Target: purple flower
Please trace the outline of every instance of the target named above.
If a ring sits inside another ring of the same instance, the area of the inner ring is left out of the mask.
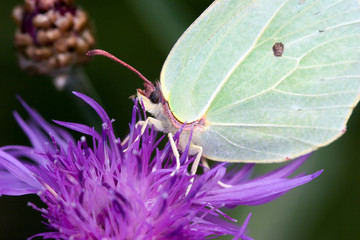
[[[221,163],[199,175],[195,175],[193,184],[187,193],[192,176],[189,175],[188,168],[194,158],[187,154],[187,148],[181,155],[180,160],[182,164],[179,170],[174,174],[175,164],[174,158],[169,142],[162,150],[158,150],[158,143],[164,138],[157,139],[155,129],[148,129],[140,136],[140,128],[135,127],[136,120],[141,119],[142,113],[135,103],[129,135],[122,142],[114,133],[111,120],[106,113],[94,100],[80,93],[75,93],[96,111],[103,123],[100,134],[94,128],[81,124],[55,121],[57,124],[84,134],[78,141],[61,128],[49,124],[34,110],[21,100],[31,119],[25,122],[15,111],[15,117],[21,127],[31,141],[32,147],[22,146],[5,146],[0,148],[0,194],[11,195],[38,194],[42,201],[46,204],[46,208],[38,208],[32,204],[29,204],[42,213],[50,232],[37,234],[43,238],[66,239],[201,239],[215,237],[222,235],[232,235],[236,239],[252,239],[246,235],[246,227],[250,219],[250,213],[242,225],[236,224],[236,220],[223,213],[219,208],[234,207],[240,205],[256,205],[268,202],[280,196],[295,187],[306,183],[320,175],[322,170],[310,175],[302,174],[291,178],[287,178],[306,160],[307,156],[302,157],[281,168],[259,177],[250,178],[254,164],[248,164],[226,171],[225,164]],[[220,187],[219,181],[233,186],[228,188]]]

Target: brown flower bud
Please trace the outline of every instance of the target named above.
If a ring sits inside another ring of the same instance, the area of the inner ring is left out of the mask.
[[[15,33],[15,38],[14,43],[18,53],[20,67],[33,73],[54,75],[67,73],[72,66],[86,62],[89,58],[85,54],[88,50],[93,49],[95,42],[89,21],[87,13],[76,6],[74,0],[25,0],[24,5],[15,7],[12,14],[14,22],[19,26]]]

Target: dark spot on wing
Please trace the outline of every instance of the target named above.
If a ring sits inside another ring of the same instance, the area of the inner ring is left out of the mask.
[[[284,44],[280,42],[276,43],[275,43],[272,48],[273,52],[275,57],[281,57],[283,53],[284,49]]]
[[[319,33],[321,33],[325,32],[325,30],[319,30]]]

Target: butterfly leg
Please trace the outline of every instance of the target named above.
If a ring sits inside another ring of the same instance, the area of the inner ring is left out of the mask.
[[[135,128],[139,127],[137,126],[142,126],[141,129],[140,133],[133,142],[134,142],[138,141],[141,136],[142,136],[145,131],[145,130],[148,125],[153,126],[154,126],[156,130],[160,131],[164,131],[164,128],[162,122],[154,118],[150,117],[149,117],[144,121],[139,121],[135,124]],[[129,139],[129,136],[128,136],[122,141],[122,145],[126,143]],[[129,148],[128,146],[128,148],[123,151],[125,151]]]
[[[195,175],[199,165],[200,161],[202,157],[203,148],[201,146],[195,145],[190,145],[190,151],[193,155],[197,155],[196,156],[191,168],[191,176],[194,176]],[[186,196],[189,192],[192,186],[194,179],[194,177],[193,177],[190,179],[190,183],[187,189],[186,194]]]
[[[176,160],[176,166],[175,170],[171,173],[171,176],[175,176],[174,175],[180,168],[180,166],[179,153],[175,143],[173,139],[173,135],[172,133],[168,133],[168,136],[171,147],[172,150]]]
[[[196,155],[196,157],[192,165],[191,170],[191,175],[195,175],[197,170],[202,156],[203,148],[201,146],[197,145],[191,145],[190,148],[191,152],[195,154],[193,155]]]

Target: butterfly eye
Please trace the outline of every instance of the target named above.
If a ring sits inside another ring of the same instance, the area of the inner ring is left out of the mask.
[[[155,104],[158,103],[159,103],[159,99],[160,95],[158,90],[154,90],[150,95],[149,98],[151,102]]]

